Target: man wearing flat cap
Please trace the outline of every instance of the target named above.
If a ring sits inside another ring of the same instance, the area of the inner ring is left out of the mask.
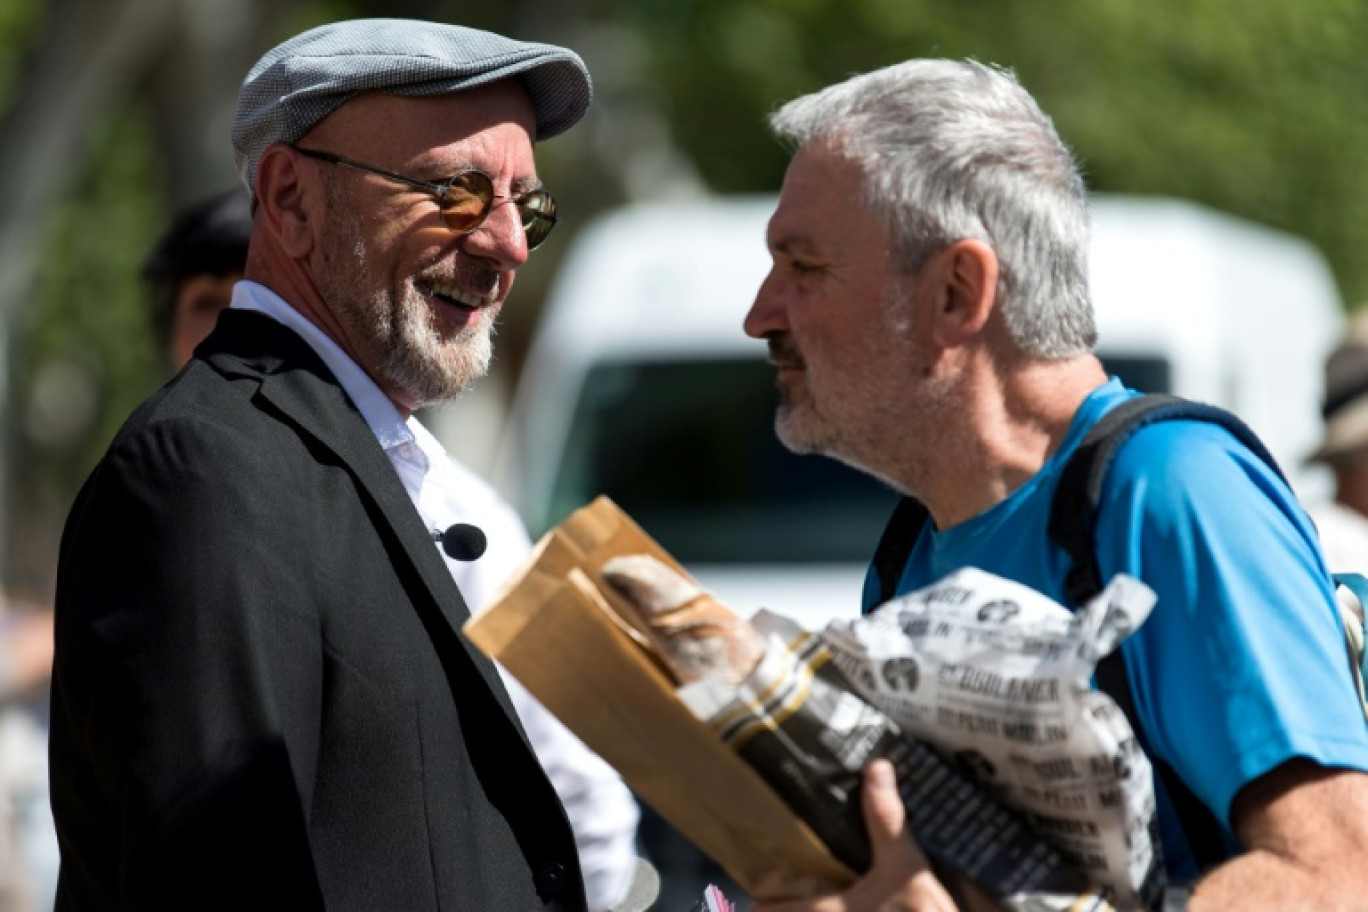
[[[447,558],[435,537],[454,520],[415,409],[456,395],[488,366],[491,327],[519,267],[556,224],[555,201],[537,179],[532,145],[573,126],[591,100],[588,73],[573,52],[461,28],[402,20],[357,20],[308,31],[269,51],[245,78],[233,128],[236,161],[256,207],[246,270],[230,308],[181,374],[134,412],[82,489],[66,525],[59,564],[51,752],[53,801],[63,855],[58,909],[516,910],[585,908],[584,886],[566,816],[521,730],[497,672],[458,633],[468,612],[445,561],[479,557],[468,539]]]

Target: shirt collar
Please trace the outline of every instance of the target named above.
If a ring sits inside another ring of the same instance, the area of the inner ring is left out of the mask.
[[[277,294],[264,286],[249,280],[240,280],[234,287],[230,308],[258,312],[271,317],[300,335],[321,358],[355,405],[383,448],[387,451],[401,444],[415,442],[415,433],[391,401],[361,368],[330,337]]]

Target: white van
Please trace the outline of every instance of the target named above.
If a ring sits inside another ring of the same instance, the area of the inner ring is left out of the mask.
[[[612,497],[725,602],[744,613],[769,606],[811,627],[857,612],[864,568],[896,496],[880,484],[821,456],[792,456],[776,442],[772,428],[776,395],[763,344],[745,336],[740,324],[769,265],[763,233],[776,199],[747,197],[635,206],[606,215],[581,231],[555,280],[514,398],[495,479],[537,535],[601,492]],[[1322,256],[1302,240],[1184,202],[1100,197],[1093,205],[1092,282],[1101,338],[1099,353],[1109,369],[1138,390],[1166,391],[1223,405],[1244,417],[1263,438],[1304,496],[1326,486],[1301,466],[1318,435],[1322,359],[1337,337],[1342,318],[1336,286]]]

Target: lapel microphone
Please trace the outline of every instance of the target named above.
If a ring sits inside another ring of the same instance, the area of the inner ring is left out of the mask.
[[[446,555],[455,560],[468,562],[476,560],[483,555],[487,546],[487,540],[483,531],[476,526],[465,523],[458,523],[450,526],[444,531],[432,530],[431,534],[433,542],[440,542]]]

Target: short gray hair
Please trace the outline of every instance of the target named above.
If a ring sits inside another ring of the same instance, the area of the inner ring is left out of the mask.
[[[1087,283],[1088,219],[1086,190],[1076,162],[1049,119],[1010,71],[972,61],[912,60],[852,78],[786,104],[769,118],[773,133],[795,149],[822,143],[862,168],[865,205],[888,229],[901,269],[910,276],[935,252],[958,239],[974,238],[991,245],[1000,263],[998,299],[1010,337],[1023,354],[1038,358],[1062,358],[1090,351],[1097,335]]]

